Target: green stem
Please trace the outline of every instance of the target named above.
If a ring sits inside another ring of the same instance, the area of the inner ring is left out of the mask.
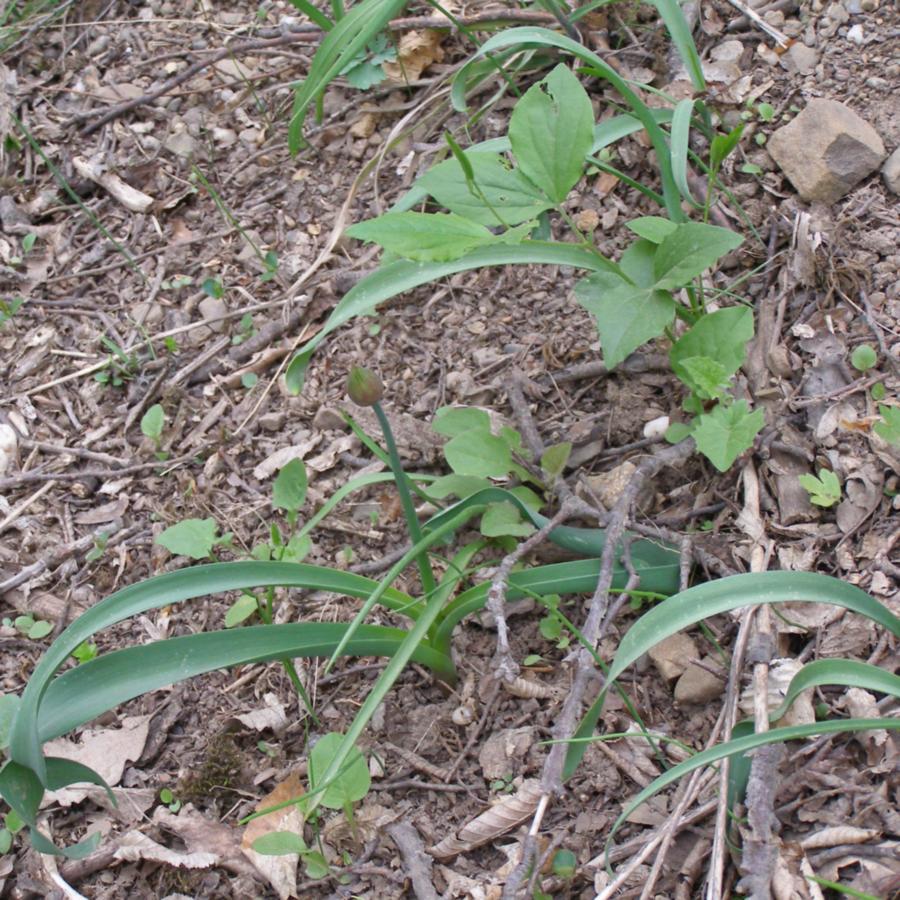
[[[322,728],[321,723],[314,710],[313,704],[296,671],[290,658],[283,658],[279,661],[306,709],[308,714],[317,728]],[[273,625],[274,597],[274,586],[266,589],[266,597],[263,603],[258,604],[260,617],[265,625]]]
[[[403,469],[390,424],[380,403],[375,402],[373,409],[381,427],[404,514],[412,543],[417,544],[422,540],[422,532],[412,499],[406,474]],[[426,551],[416,556],[424,593],[428,596],[432,594],[436,585]]]

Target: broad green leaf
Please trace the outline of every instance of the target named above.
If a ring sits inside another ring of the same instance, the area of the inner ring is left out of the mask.
[[[566,265],[593,271],[606,270],[617,271],[616,265],[593,251],[570,244],[539,241],[524,241],[520,244],[506,245],[501,243],[477,249],[463,258],[444,263],[423,263],[406,260],[397,260],[382,266],[356,284],[339,302],[318,334],[301,347],[289,365],[285,376],[289,393],[298,394],[302,388],[306,370],[315,349],[329,334],[348,321],[373,312],[380,303],[415,287],[461,271],[497,265],[530,265],[539,264]]]
[[[514,156],[522,173],[536,185],[555,203],[562,203],[583,174],[586,157],[593,144],[594,117],[590,99],[575,75],[564,64],[559,64],[546,78],[531,87],[517,103],[510,118],[508,134]]]
[[[819,573],[770,571],[731,576],[702,584],[677,593],[653,607],[636,621],[621,640],[603,689],[578,728],[575,737],[581,739],[590,737],[601,714],[605,695],[612,683],[632,664],[651,648],[666,638],[703,620],[734,609],[761,603],[800,602],[827,603],[864,615],[900,638],[900,619],[887,608],[858,587]],[[583,744],[573,743],[568,751],[564,775],[567,779],[575,770],[584,752]]]
[[[38,620],[28,629],[27,636],[33,640],[39,640],[49,634],[53,631],[53,624],[44,620]]]
[[[675,317],[675,303],[669,292],[630,285],[625,285],[609,290],[593,276],[589,276],[578,283],[575,290],[576,300],[594,316],[601,340],[604,362],[611,370],[644,343],[663,334]]]
[[[841,485],[836,475],[832,471],[823,469],[819,473],[818,478],[811,474],[803,474],[798,477],[799,484],[809,493],[811,502],[816,505],[828,508],[839,502],[841,495]]]
[[[543,211],[554,206],[534,184],[497,154],[468,151],[465,156],[472,168],[472,176],[478,191],[471,190],[460,162],[454,158],[448,159],[434,167],[417,180],[417,186],[425,190],[439,203],[454,213],[486,226],[515,225],[535,218]]]
[[[879,414],[883,417],[884,421],[875,423],[873,427],[874,432],[885,441],[892,444],[900,444],[900,407],[891,406],[884,404],[879,404],[878,408]]]
[[[500,438],[485,431],[471,431],[455,435],[444,447],[444,452],[447,462],[456,474],[488,478],[508,475],[511,462],[511,455],[508,445]]]
[[[563,442],[551,446],[547,448],[541,458],[540,463],[542,470],[551,478],[555,478],[562,474],[572,450],[572,446],[571,442]]]
[[[291,854],[300,855],[304,854],[308,849],[302,837],[294,832],[277,831],[262,835],[254,840],[252,844],[252,849],[262,855],[287,855]]]
[[[196,560],[204,559],[210,556],[213,547],[217,541],[218,526],[213,518],[205,519],[187,519],[167,528],[158,535],[155,542],[174,554],[187,556]]]
[[[325,735],[316,742],[309,755],[309,779],[311,792],[324,787],[319,800],[322,805],[332,809],[342,809],[349,803],[353,803],[365,797],[368,792],[371,782],[368,767],[362,754],[355,746],[346,757],[333,779],[326,785],[323,776],[333,762],[344,739],[343,735],[336,733],[330,733]]]
[[[628,246],[621,256],[619,263],[622,272],[635,284],[641,287],[648,288],[653,287],[655,282],[653,262],[657,246],[651,241],[644,239],[639,239]]]
[[[830,685],[860,688],[892,695],[900,699],[900,677],[886,670],[870,664],[854,660],[836,659],[822,659],[804,665],[791,681],[781,706],[770,714],[770,721],[778,721],[787,713],[796,697],[807,689],[824,685]]]
[[[231,628],[245,621],[259,610],[259,605],[256,597],[251,594],[243,593],[229,608],[226,613],[224,620],[224,624],[226,628]]]
[[[471,431],[491,431],[491,420],[489,415],[485,410],[471,407],[441,407],[436,413],[432,425],[432,430],[445,436],[452,437]]]
[[[680,422],[675,422],[670,425],[666,431],[665,436],[666,441],[672,444],[677,444],[693,435],[694,425]]]
[[[684,361],[691,358],[706,357],[720,363],[727,378],[737,372],[746,358],[746,344],[754,335],[753,312],[746,307],[738,306],[718,310],[701,317],[694,326],[674,343],[670,351],[670,360],[674,372],[685,384],[694,389],[688,370],[684,367]]]
[[[659,126],[657,118],[626,81],[607,63],[596,54],[570,38],[545,28],[529,26],[505,29],[482,44],[474,59],[510,46],[524,47],[549,46],[567,51],[588,64],[590,73],[607,80],[624,99],[647,132],[655,151],[660,170],[666,211],[673,221],[683,222],[686,218],[680,206],[680,196],[672,175],[668,137]],[[662,16],[672,18],[670,28],[680,26],[678,41],[680,50],[692,44],[689,31],[677,4],[656,0]],[[694,50],[691,65],[699,64]],[[458,74],[461,78],[465,76],[465,68]],[[702,83],[702,74],[697,68],[697,72]]]
[[[160,404],[155,404],[146,411],[141,419],[140,424],[141,432],[147,437],[154,441],[158,441],[162,433],[165,420],[165,414],[163,408]]]
[[[653,244],[657,245],[677,230],[678,226],[668,219],[657,216],[643,216],[626,223],[626,227],[639,237],[643,238]]]
[[[496,238],[486,227],[454,213],[436,214],[405,212],[401,213],[391,213],[350,226],[346,231],[348,235],[366,241],[373,242],[404,258],[422,262],[444,262],[458,259],[472,250],[495,242]]]
[[[497,503],[489,505],[482,517],[480,527],[480,533],[486,537],[501,537],[505,536],[520,537],[525,537],[535,532],[534,526],[529,522],[523,520],[517,508],[510,503]]]
[[[308,484],[306,468],[301,458],[294,458],[281,468],[273,483],[273,508],[295,513],[303,507],[306,497]]]
[[[685,286],[729,252],[737,248],[743,241],[743,237],[728,229],[701,223],[685,223],[660,243],[654,259],[654,269],[659,289],[675,289]]]
[[[544,506],[544,501],[541,497],[528,487],[524,485],[519,485],[510,489],[510,493],[533,511],[538,512]]]
[[[290,562],[299,563],[303,561],[312,549],[312,541],[307,536],[299,534],[294,534],[280,551],[278,559],[285,562]]]
[[[429,494],[436,499],[442,499],[452,496],[460,498],[465,498],[483,489],[490,487],[490,482],[483,478],[451,474],[440,478],[429,487]]]
[[[729,373],[723,365],[718,361],[705,356],[699,356],[682,359],[679,366],[684,372],[683,382],[699,397],[703,399],[717,399],[723,396],[727,389],[729,380]]]
[[[740,454],[749,449],[753,444],[754,439],[764,425],[764,414],[761,408],[750,413],[747,401],[741,400],[726,406],[720,403],[710,412],[700,416],[692,433],[698,450],[706,456],[719,471],[726,472]]]

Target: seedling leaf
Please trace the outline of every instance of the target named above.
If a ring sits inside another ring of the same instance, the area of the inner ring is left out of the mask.
[[[706,456],[720,472],[726,471],[740,454],[751,447],[755,437],[764,425],[764,412],[760,409],[750,412],[748,403],[743,399],[727,406],[719,404],[709,413],[699,416],[698,423],[693,432],[694,437],[698,450]]]
[[[555,478],[562,474],[572,450],[572,446],[571,442],[563,442],[551,446],[547,448],[541,458],[540,463],[542,470],[551,478]]]
[[[809,473],[798,476],[802,487],[806,489],[810,496],[810,500],[813,504],[824,507],[830,507],[839,502],[841,495],[841,485],[836,475],[832,471],[824,469],[819,471],[819,478]]]
[[[471,431],[477,430],[490,432],[491,422],[489,414],[485,410],[468,407],[442,407],[436,413],[431,427],[437,433],[451,437]]]
[[[674,343],[670,351],[670,361],[674,372],[687,386],[696,391],[699,385],[692,377],[690,369],[684,364],[688,359],[702,357],[708,358],[720,364],[726,379],[738,371],[745,359],[745,346],[754,334],[753,314],[747,307],[730,307],[706,314],[687,332]],[[712,393],[701,396],[712,397]]]
[[[892,444],[900,444],[900,407],[894,407],[883,404],[879,404],[879,412],[885,421],[874,424],[873,428],[874,432],[885,441]]]
[[[360,751],[354,747],[346,757],[344,763],[331,783],[325,786],[319,801],[324,806],[331,809],[344,809],[347,805],[362,799],[368,792],[371,780],[365,759]],[[309,758],[309,776],[311,793],[322,786],[321,779],[335,758],[344,738],[342,734],[332,732],[325,735],[313,746]]]
[[[162,434],[165,418],[165,413],[161,404],[155,404],[146,411],[141,419],[140,424],[141,432],[148,438],[157,443],[158,443]]]
[[[643,216],[626,223],[626,227],[639,237],[643,238],[657,245],[678,229],[677,225],[669,220],[658,216]]]
[[[306,469],[302,459],[295,458],[281,468],[273,483],[273,507],[295,514],[303,507],[306,498],[308,482]]]
[[[187,556],[195,560],[204,559],[210,556],[213,547],[217,542],[217,524],[213,518],[205,519],[186,519],[167,528],[158,535],[155,542],[169,550],[173,554]]]
[[[481,534],[487,537],[501,537],[505,536],[520,537],[528,536],[535,531],[534,526],[527,522],[523,521],[516,507],[509,503],[497,503],[489,506],[482,517],[480,528]]]
[[[877,355],[875,350],[868,344],[863,344],[856,347],[851,354],[851,363],[859,372],[865,372],[874,367],[877,362]]]

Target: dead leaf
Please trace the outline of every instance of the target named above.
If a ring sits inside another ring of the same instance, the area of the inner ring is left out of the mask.
[[[47,742],[44,746],[46,755],[62,758],[80,763],[92,769],[100,775],[109,786],[116,786],[120,781],[127,762],[138,760],[146,743],[151,715],[123,718],[120,728],[102,728],[84,731],[78,743],[62,738]],[[90,793],[86,788],[64,788],[45,795],[42,807],[54,802],[64,807],[80,802]]]
[[[295,803],[284,808],[252,820],[246,827],[241,842],[241,850],[257,871],[268,881],[283,900],[296,895],[299,854],[289,854],[274,856],[260,854],[252,849],[252,843],[260,837],[274,832],[287,831],[302,834],[303,818]],[[303,795],[304,790],[299,774],[292,772],[256,805],[255,811],[259,812]]]
[[[122,495],[116,500],[78,514],[73,518],[77,524],[90,525],[107,523],[119,518],[124,514],[129,505],[129,499],[127,495]]]
[[[266,729],[270,729],[277,733],[284,730],[288,723],[287,717],[284,706],[273,693],[266,693],[263,699],[265,704],[265,708],[254,710],[245,714],[234,716],[233,719],[254,731],[262,731]]]
[[[322,441],[322,434],[317,434],[297,444],[281,448],[272,453],[262,462],[255,467],[253,471],[254,477],[260,480],[266,479],[295,459],[302,459]]]
[[[421,31],[407,32],[399,41],[396,61],[383,63],[382,68],[388,78],[394,81],[404,83],[418,80],[425,69],[434,62],[441,62],[444,57],[444,51],[440,45],[442,38],[441,32],[431,29]]]

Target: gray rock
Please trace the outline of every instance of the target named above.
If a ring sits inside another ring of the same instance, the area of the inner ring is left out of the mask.
[[[882,176],[887,187],[895,194],[900,194],[900,147],[898,147],[887,159],[882,169]]]
[[[167,136],[163,143],[164,148],[176,156],[189,157],[194,154],[196,147],[196,141],[191,135],[184,131]]]
[[[222,317],[228,314],[228,308],[226,304],[222,299],[208,296],[203,298],[198,305],[198,309],[203,319],[206,320],[218,319],[221,321],[212,321],[209,326],[214,332],[221,332],[225,326],[225,322]]]
[[[779,63],[784,69],[793,74],[808,74],[814,70],[818,59],[816,49],[799,42],[792,45],[789,50],[780,57]]]
[[[877,168],[885,157],[885,149],[880,137],[872,127],[844,104],[833,100],[815,99],[792,121],[772,134],[768,144],[769,153],[805,201],[834,203]]]

